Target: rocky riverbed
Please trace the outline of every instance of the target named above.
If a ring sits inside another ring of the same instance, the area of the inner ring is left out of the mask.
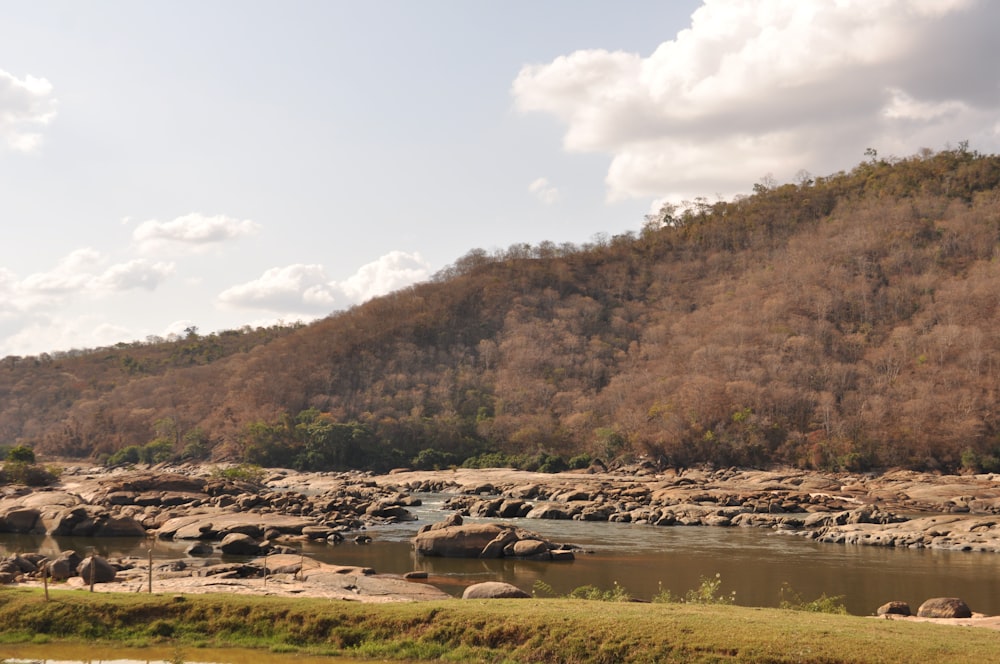
[[[503,470],[458,470],[451,472],[401,472],[374,479],[377,483],[416,495],[429,491],[455,494],[445,506],[465,515],[489,518],[564,519],[629,522],[640,526],[689,526],[758,527],[835,544],[854,544],[1000,553],[1000,475],[947,476],[901,471],[878,475],[827,474],[801,471],[722,470],[718,471],[691,470],[656,473],[640,467],[627,473],[590,472],[551,475]]]
[[[153,569],[160,590],[248,592],[267,592],[322,594],[365,601],[428,598],[438,592],[425,583],[377,574],[372,570],[303,568],[296,546],[302,542],[363,542],[380,525],[413,519],[410,510],[425,492],[450,494],[441,519],[458,515],[488,518],[563,519],[628,522],[638,527],[757,527],[837,545],[856,544],[1000,553],[1000,477],[993,475],[947,476],[901,471],[877,475],[833,474],[788,470],[691,469],[661,472],[640,466],[609,471],[601,467],[554,475],[502,469],[481,470],[461,469],[431,472],[402,470],[379,476],[363,473],[304,473],[276,470],[257,484],[222,478],[216,468],[185,466],[108,471],[100,468],[67,467],[57,486],[41,489],[11,486],[0,487],[0,532],[95,537],[120,536],[190,542],[185,558]],[[566,549],[519,535],[522,545],[499,531],[479,538],[502,539],[490,551],[559,558]],[[149,577],[146,561],[110,561],[116,571],[113,583],[101,589],[136,586]],[[37,572],[9,565],[0,572],[0,582],[38,582]],[[299,570],[291,563],[274,567],[262,560],[283,560],[276,556],[299,558]],[[222,559],[227,555],[242,557],[239,564]]]

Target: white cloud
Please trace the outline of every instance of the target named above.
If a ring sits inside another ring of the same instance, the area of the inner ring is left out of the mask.
[[[333,307],[334,298],[327,274],[321,265],[294,264],[289,266],[269,269],[258,279],[229,288],[219,295],[219,300],[224,304],[236,307],[276,311],[309,311],[317,313],[324,310],[328,311]]]
[[[174,272],[174,264],[167,262],[151,262],[142,258],[106,266],[107,261],[100,253],[90,248],[84,248],[72,252],[64,258],[50,271],[32,274],[14,285],[14,291],[22,298],[30,300],[69,295],[100,295],[140,288],[152,290]]]
[[[430,276],[429,264],[417,253],[408,253],[396,250],[384,255],[376,260],[361,267],[356,274],[339,284],[339,288],[352,303],[359,303],[426,279]]]
[[[775,173],[779,180],[789,179],[802,167],[822,174],[857,164],[870,145],[883,154],[909,155],[924,146],[935,148],[966,139],[977,149],[995,149],[1000,143],[995,124],[1000,108],[1000,75],[994,65],[1000,54],[992,32],[1000,22],[1000,3],[971,0],[762,0],[758,2],[707,0],[692,16],[692,24],[648,55],[600,50],[577,51],[546,64],[524,66],[511,86],[517,109],[552,114],[567,125],[563,144],[568,151],[607,153],[612,159],[606,179],[609,198],[714,196],[746,192],[763,173]]]
[[[61,295],[86,290],[94,278],[96,270],[99,270],[103,259],[98,252],[90,248],[83,248],[72,252],[58,262],[55,267],[47,272],[34,273],[25,278],[19,286],[20,290],[26,294],[43,295]]]
[[[231,307],[260,310],[293,316],[313,317],[326,314],[337,308],[359,303],[428,278],[430,274],[429,266],[418,254],[393,251],[363,266],[352,276],[342,281],[331,280],[323,266],[315,264],[297,264],[267,270],[259,279],[229,288],[219,295],[219,301]]]
[[[92,248],[84,248],[72,252],[61,260],[49,271],[34,273],[22,279],[9,270],[0,269],[0,316],[38,315],[63,308],[70,297],[77,301],[81,299],[103,297],[135,289],[153,290],[174,272],[174,264],[167,262],[152,262],[142,259],[108,265],[108,260]]]
[[[154,220],[143,221],[133,232],[133,239],[142,252],[147,253],[173,249],[179,249],[200,251],[224,242],[255,234],[260,228],[259,224],[249,220],[240,220],[222,215],[208,216],[198,213],[192,213],[165,222]]]
[[[98,292],[115,292],[141,288],[148,291],[155,290],[160,284],[164,280],[174,272],[174,263],[162,262],[153,263],[144,259],[136,259],[124,263],[113,265],[92,280],[91,285]]]
[[[528,190],[538,198],[542,202],[547,205],[553,204],[559,200],[559,190],[554,186],[545,177],[540,177],[535,180],[529,185]]]
[[[22,80],[5,71],[0,70],[0,144],[6,144],[7,148],[15,151],[28,152],[36,150],[41,144],[42,136],[39,130],[50,123],[55,116],[56,99],[52,96],[53,86],[45,79],[28,75]]]
[[[60,349],[101,347],[126,339],[140,338],[142,334],[111,321],[116,316],[110,312],[100,313],[94,302],[114,308],[124,294],[137,290],[153,291],[174,273],[174,263],[136,259],[113,263],[104,255],[92,248],[82,248],[69,253],[48,270],[21,277],[8,269],[0,268],[0,356],[11,354],[25,355]]]
[[[4,335],[0,343],[0,356],[13,355],[32,355],[60,350],[93,348],[112,345],[123,340],[138,338],[139,335],[125,327],[108,323],[95,313],[77,316],[65,316],[60,314],[38,313],[22,318],[15,332]]]

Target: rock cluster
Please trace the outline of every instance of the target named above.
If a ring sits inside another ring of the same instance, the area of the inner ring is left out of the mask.
[[[69,480],[61,490],[6,488],[0,499],[0,532],[98,537],[142,537],[155,535],[159,538],[224,542],[228,536],[240,535],[257,541],[280,538],[301,538],[339,543],[347,532],[368,526],[414,519],[406,508],[420,501],[391,488],[381,487],[361,474],[346,473],[329,479],[323,491],[309,494],[192,474],[148,471],[104,475],[98,473]],[[242,555],[255,555],[260,550],[237,537],[221,547],[224,552]]]
[[[463,524],[461,515],[455,514],[445,521],[423,527],[413,539],[414,550],[418,555],[446,557],[489,558],[514,558],[553,561],[574,560],[573,548],[563,545],[555,544],[528,530],[492,523]]]
[[[918,609],[916,616],[920,618],[947,619],[965,619],[973,617],[973,613],[964,600],[954,597],[939,597],[929,599],[922,603]],[[897,600],[886,603],[877,609],[876,615],[885,617],[898,616],[908,617],[913,615],[910,606],[907,602]]]
[[[40,554],[12,554],[0,560],[0,584],[10,584],[44,577],[56,581],[64,581],[77,576],[84,583],[108,583],[115,580],[118,572],[127,568],[122,562],[113,563],[100,556],[94,555],[82,558],[74,550],[66,550],[53,558]]]
[[[704,470],[692,469],[652,475],[648,473],[550,476],[512,471],[453,473],[450,479],[432,478],[410,479],[406,473],[396,474],[393,480],[413,492],[429,491],[451,493],[443,508],[469,516],[488,518],[567,519],[590,521],[612,521],[661,526],[735,526],[768,528],[825,542],[918,548],[1000,552],[1000,483],[992,476],[943,478],[902,471],[880,476],[830,475],[800,471]],[[902,511],[935,511],[931,516],[900,516]]]
[[[81,559],[74,551],[66,551],[51,560],[40,554],[13,555],[0,560],[0,582],[40,585],[44,569],[50,583],[82,588],[90,586],[90,574],[93,569],[95,590],[114,592],[146,592],[152,575],[153,592],[212,593],[294,596],[304,595],[367,602],[387,602],[449,599],[448,594],[426,583],[413,582],[396,575],[378,575],[373,569],[365,567],[329,565],[294,554],[280,553],[239,562],[227,562],[217,559],[185,559],[156,562],[150,571],[146,560],[127,558],[109,561],[97,556]]]

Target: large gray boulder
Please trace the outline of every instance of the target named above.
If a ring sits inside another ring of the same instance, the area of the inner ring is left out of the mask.
[[[420,555],[442,557],[479,557],[483,550],[500,535],[509,529],[496,524],[467,524],[436,529],[431,529],[418,533],[413,540],[415,552]]]
[[[100,556],[92,555],[82,560],[77,568],[77,572],[82,579],[88,583],[107,583],[115,581],[117,571],[107,560]]]
[[[503,582],[484,582],[482,583],[474,584],[466,588],[463,593],[463,599],[496,599],[519,598],[530,598],[529,594],[513,585]]]

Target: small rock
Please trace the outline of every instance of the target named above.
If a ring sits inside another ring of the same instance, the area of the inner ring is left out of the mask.
[[[188,556],[206,556],[210,555],[214,552],[214,548],[211,544],[201,542],[190,545],[185,551]]]
[[[904,601],[891,601],[878,608],[876,613],[880,616],[887,615],[898,615],[909,616],[913,614],[908,603]]]

